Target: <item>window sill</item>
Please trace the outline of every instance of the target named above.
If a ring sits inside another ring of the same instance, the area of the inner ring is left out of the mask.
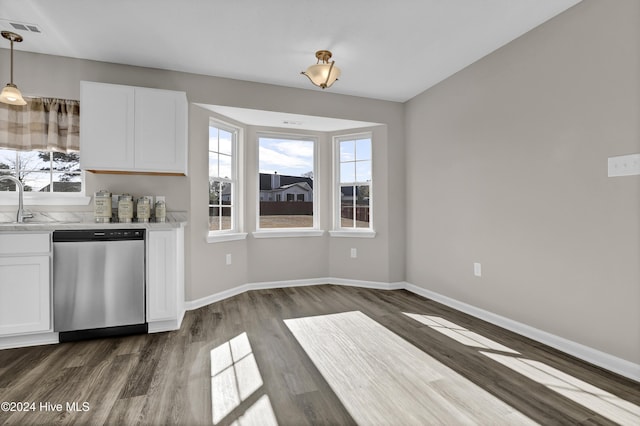
[[[317,237],[325,235],[323,230],[309,229],[311,230],[297,229],[293,229],[287,230],[279,229],[277,230],[263,230],[252,232],[253,238],[276,238],[299,237]]]
[[[329,232],[330,236],[333,237],[358,238],[375,238],[376,232],[372,230],[334,230]]]
[[[239,233],[235,232],[231,233],[225,233],[209,232],[206,238],[207,243],[216,243],[232,241],[243,240],[247,238],[247,233]]]
[[[91,198],[82,194],[65,195],[59,194],[42,194],[24,193],[23,200],[25,206],[68,206],[89,205]],[[0,194],[0,206],[17,206],[18,202],[18,195],[13,191],[10,193],[4,193]]]

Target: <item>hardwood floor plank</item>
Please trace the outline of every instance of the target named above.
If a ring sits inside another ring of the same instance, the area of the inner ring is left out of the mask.
[[[640,385],[531,340],[403,290],[389,291],[329,285],[251,291],[186,313],[181,330],[174,332],[113,338],[0,351],[0,401],[86,402],[90,404],[90,412],[0,412],[0,424],[213,425],[211,351],[245,332],[262,383],[216,425],[229,425],[240,420],[250,423],[270,410],[279,425],[352,425],[357,423],[347,409],[347,400],[337,387],[356,390],[360,387],[377,388],[383,405],[397,420],[427,412],[436,423],[444,423],[452,413],[458,413],[458,423],[491,424],[519,424],[523,415],[543,425],[566,424],[614,425],[612,410],[621,422],[634,421],[640,402]],[[342,340],[328,328],[306,333],[309,339],[326,339],[323,356],[329,360],[337,356],[330,348],[336,339],[345,346],[345,363],[355,363],[363,375],[352,378],[338,374],[343,366],[334,358],[335,370],[329,373],[320,368],[318,360],[309,355],[284,321],[349,312],[360,312],[381,327],[376,334],[350,332],[352,343]],[[410,387],[410,381],[422,376],[414,363],[402,363],[402,357],[389,357],[408,345],[422,361],[419,370],[435,371],[428,391],[413,390],[411,397],[389,389]],[[442,318],[451,327],[443,333],[404,314]],[[509,366],[516,358],[528,361],[535,374],[530,377]],[[353,349],[364,338],[374,339],[364,354]],[[493,415],[486,408],[487,400],[497,400],[502,408]],[[388,372],[401,367],[412,380]],[[563,380],[570,392],[553,388]],[[506,358],[503,364],[487,354]],[[393,335],[391,344],[379,336]],[[456,378],[448,380],[444,370]],[[373,362],[367,371],[364,361]],[[362,399],[361,405],[372,403]]]

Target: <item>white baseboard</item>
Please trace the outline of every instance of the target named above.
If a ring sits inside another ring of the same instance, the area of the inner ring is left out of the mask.
[[[194,310],[204,306],[238,295],[247,291],[294,287],[299,287],[315,285],[329,284],[388,290],[403,289],[405,284],[404,282],[396,283],[388,283],[369,281],[326,277],[324,278],[319,278],[279,281],[249,283],[195,300],[185,302],[185,306],[186,310]]]
[[[640,365],[631,362],[567,339],[552,334],[482,309],[409,283],[404,283],[404,288],[411,292],[455,309],[539,342],[602,368],[640,382]]]
[[[544,331],[462,302],[423,288],[407,282],[389,283],[328,277],[310,279],[249,283],[202,298],[186,302],[185,306],[187,310],[193,310],[237,295],[252,290],[257,290],[329,284],[387,290],[405,289],[413,293],[432,300],[539,342],[595,365],[610,371],[640,382],[640,365],[631,362]]]

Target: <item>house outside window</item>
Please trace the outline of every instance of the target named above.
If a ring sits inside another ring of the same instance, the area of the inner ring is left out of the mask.
[[[257,229],[318,229],[316,194],[314,176],[315,171],[316,145],[315,139],[277,135],[261,135],[258,139],[259,151],[258,155],[259,169],[258,220]]]
[[[335,229],[343,231],[369,231],[373,230],[372,211],[372,142],[370,133],[347,136],[342,136],[334,138],[336,158],[336,198]]]
[[[209,230],[211,234],[237,231],[237,192],[238,186],[237,155],[238,131],[211,120],[209,127],[209,199],[208,207],[209,211]]]

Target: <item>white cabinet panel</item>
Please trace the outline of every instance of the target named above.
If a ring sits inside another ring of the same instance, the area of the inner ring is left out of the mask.
[[[81,111],[80,115],[81,159],[81,168],[87,170],[125,170],[134,168],[134,100],[135,92],[133,87],[117,85],[87,82],[81,82]]]
[[[0,257],[0,335],[46,331],[51,328],[50,319],[51,315],[50,306],[50,259],[48,255],[41,256],[9,257]]]
[[[162,170],[166,172],[186,173],[186,116],[187,106],[185,94],[181,92],[147,89],[136,89],[135,108],[135,166],[137,170]]]
[[[51,240],[50,233],[4,233],[0,235],[0,255],[14,255],[25,254],[48,253],[51,247],[50,242]]]
[[[81,153],[81,167],[86,170],[154,173],[169,174],[187,174],[187,119],[188,103],[184,92],[90,82],[82,81],[81,86],[81,129],[80,133]]]
[[[159,321],[170,321],[178,326],[184,313],[184,287],[183,248],[183,229],[164,231],[149,231],[147,238],[147,265],[148,269],[147,280],[147,320],[150,324],[150,330],[154,328],[151,323]]]

